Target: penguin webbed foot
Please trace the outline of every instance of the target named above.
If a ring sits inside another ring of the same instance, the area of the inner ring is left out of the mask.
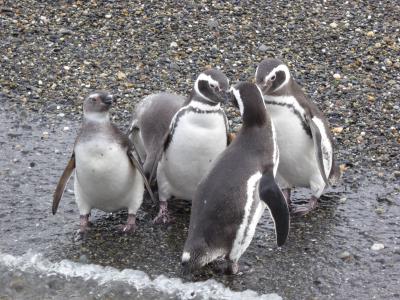
[[[312,196],[309,201],[305,204],[297,205],[291,205],[290,214],[294,217],[299,217],[304,216],[313,210],[318,206],[318,198],[317,198],[314,196]]]
[[[118,226],[120,231],[123,233],[133,234],[136,230],[137,227],[136,222],[136,215],[134,214],[128,214],[127,224],[121,224]]]
[[[154,218],[153,223],[156,224],[168,224],[173,223],[175,219],[174,218],[170,216],[167,205],[167,201],[160,201],[160,205],[158,215]]]

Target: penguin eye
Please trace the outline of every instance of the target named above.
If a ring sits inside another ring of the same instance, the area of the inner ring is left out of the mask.
[[[214,89],[216,89],[218,85],[214,83],[209,83],[210,87]]]
[[[92,102],[96,102],[97,99],[94,97],[95,98],[91,98]]]
[[[275,73],[270,79],[270,81],[275,81],[276,77]]]

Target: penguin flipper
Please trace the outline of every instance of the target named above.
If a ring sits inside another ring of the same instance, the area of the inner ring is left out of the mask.
[[[153,202],[155,203],[156,201],[155,197],[153,193],[149,182],[145,174],[142,166],[138,160],[135,156],[133,150],[133,148],[129,148],[127,154],[133,166],[138,170],[142,177],[144,181],[145,186]]]
[[[308,123],[309,123],[313,139],[315,152],[316,157],[319,170],[322,177],[326,185],[330,185],[328,179],[333,163],[333,148],[331,143],[326,133],[324,123],[317,117],[315,116],[310,119]]]
[[[138,126],[138,120],[134,119],[131,124],[127,135],[130,140],[131,144],[134,149],[134,150],[138,155],[139,162],[140,162],[142,166],[146,158],[146,152],[144,148],[143,142],[140,135],[140,129]]]
[[[149,182],[152,183],[156,178],[157,174],[157,170],[158,164],[161,159],[164,152],[171,138],[170,131],[169,129],[168,131],[164,136],[162,140],[162,142],[154,157],[151,168],[149,167],[150,171],[151,170],[149,178]]]
[[[289,232],[290,224],[290,215],[288,206],[285,198],[281,190],[275,181],[274,175],[272,170],[263,174],[260,180],[259,185],[259,194],[260,198],[267,206],[275,225],[276,240],[278,246],[282,246],[285,242],[287,238]]]
[[[65,190],[67,184],[75,168],[75,163],[76,165],[75,158],[75,153],[73,152],[69,161],[60,178],[53,196],[52,211],[53,215],[55,215],[57,211],[59,204]]]

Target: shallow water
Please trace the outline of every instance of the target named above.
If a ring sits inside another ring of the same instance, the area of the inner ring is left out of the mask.
[[[288,242],[281,248],[276,248],[272,224],[268,214],[264,214],[249,248],[240,261],[246,272],[235,276],[217,275],[208,269],[194,279],[199,285],[194,285],[186,280],[184,285],[180,280],[180,258],[189,223],[189,204],[184,201],[177,201],[171,204],[177,222],[168,227],[151,225],[151,220],[156,214],[157,208],[147,200],[138,214],[138,230],[133,236],[127,236],[117,232],[117,225],[126,221],[126,211],[110,214],[93,210],[92,219],[94,225],[86,240],[75,240],[75,233],[78,228],[78,211],[75,203],[71,180],[55,217],[51,213],[52,193],[69,157],[80,122],[79,117],[71,115],[61,116],[62,108],[50,113],[28,113],[12,107],[3,100],[0,113],[0,145],[1,149],[0,166],[0,295],[12,298],[79,298],[85,294],[88,299],[129,297],[136,299],[160,298],[165,299],[192,298],[196,299],[241,297],[277,293],[264,299],[276,299],[279,295],[286,299],[400,299],[398,283],[400,276],[400,233],[399,179],[375,178],[369,169],[348,170],[339,185],[330,189],[322,198],[319,208],[308,216],[292,220]],[[304,199],[308,193],[301,191],[294,194],[294,199]],[[370,249],[374,243],[382,243],[385,247],[378,251]],[[248,290],[246,295],[231,293]],[[131,276],[139,276],[137,280],[130,281]],[[134,286],[139,283],[143,284],[142,289]],[[89,269],[93,276],[86,275]]]

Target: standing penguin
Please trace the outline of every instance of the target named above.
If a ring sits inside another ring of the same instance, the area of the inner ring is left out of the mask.
[[[228,143],[228,125],[227,118],[221,106],[221,102],[225,102],[229,88],[229,82],[227,78],[220,70],[210,69],[201,73],[197,78],[194,84],[194,88],[190,96],[172,118],[167,132],[162,140],[161,146],[157,150],[151,149],[148,153],[156,153],[151,170],[149,181],[152,182],[153,178],[157,178],[160,208],[158,214],[154,220],[155,223],[168,223],[170,219],[167,207],[167,201],[173,197],[188,200],[192,199],[198,184],[204,175],[209,169],[212,162],[226,147]],[[149,118],[147,124],[156,123],[162,114],[149,113],[145,115]],[[152,130],[143,128],[142,132]],[[142,111],[142,122],[144,122],[144,115]],[[166,121],[165,114],[162,121]],[[142,134],[143,139],[147,138]]]
[[[265,59],[259,65],[255,75],[257,84],[262,91],[266,105],[276,128],[278,145],[280,150],[280,163],[278,169],[278,182],[283,189],[293,215],[305,215],[316,207],[320,196],[328,185],[338,177],[338,171],[334,159],[333,143],[328,124],[323,114],[313,102],[307,99],[301,88],[291,76],[288,67],[277,59]],[[306,205],[292,206],[290,199],[290,189],[296,187],[311,187],[312,196]]]
[[[137,105],[131,126],[129,131],[130,133],[129,137],[138,152],[143,164],[144,172],[148,178],[155,163],[156,157],[164,142],[164,138],[169,130],[170,124],[175,114],[183,105],[185,101],[185,98],[179,95],[167,93],[160,93],[150,95],[145,98]]]
[[[132,152],[128,138],[110,121],[109,110],[113,101],[112,95],[104,92],[90,94],[83,103],[84,116],[83,125],[76,139],[72,155],[58,183],[53,199],[52,213],[55,214],[68,181],[75,169],[74,184],[74,189],[76,200],[80,214],[80,232],[83,233],[88,230],[90,213],[92,208],[97,208],[107,212],[111,212],[124,208],[128,208],[128,219],[126,225],[121,225],[124,232],[134,232],[136,225],[136,213],[143,201],[144,181],[151,196],[152,194],[148,183],[138,162]]]
[[[276,238],[278,246],[283,245],[288,235],[289,229],[289,210],[285,199],[274,179],[278,164],[279,156],[273,125],[267,113],[261,92],[254,84],[242,82],[233,87],[234,102],[239,108],[242,116],[243,126],[231,144],[214,162],[212,168],[203,179],[199,185],[192,203],[189,231],[182,257],[182,263],[185,273],[196,270],[218,258],[226,258],[229,263],[228,271],[233,274],[238,272],[238,260],[250,244],[254,234],[256,226],[266,206],[270,212],[275,225]]]

